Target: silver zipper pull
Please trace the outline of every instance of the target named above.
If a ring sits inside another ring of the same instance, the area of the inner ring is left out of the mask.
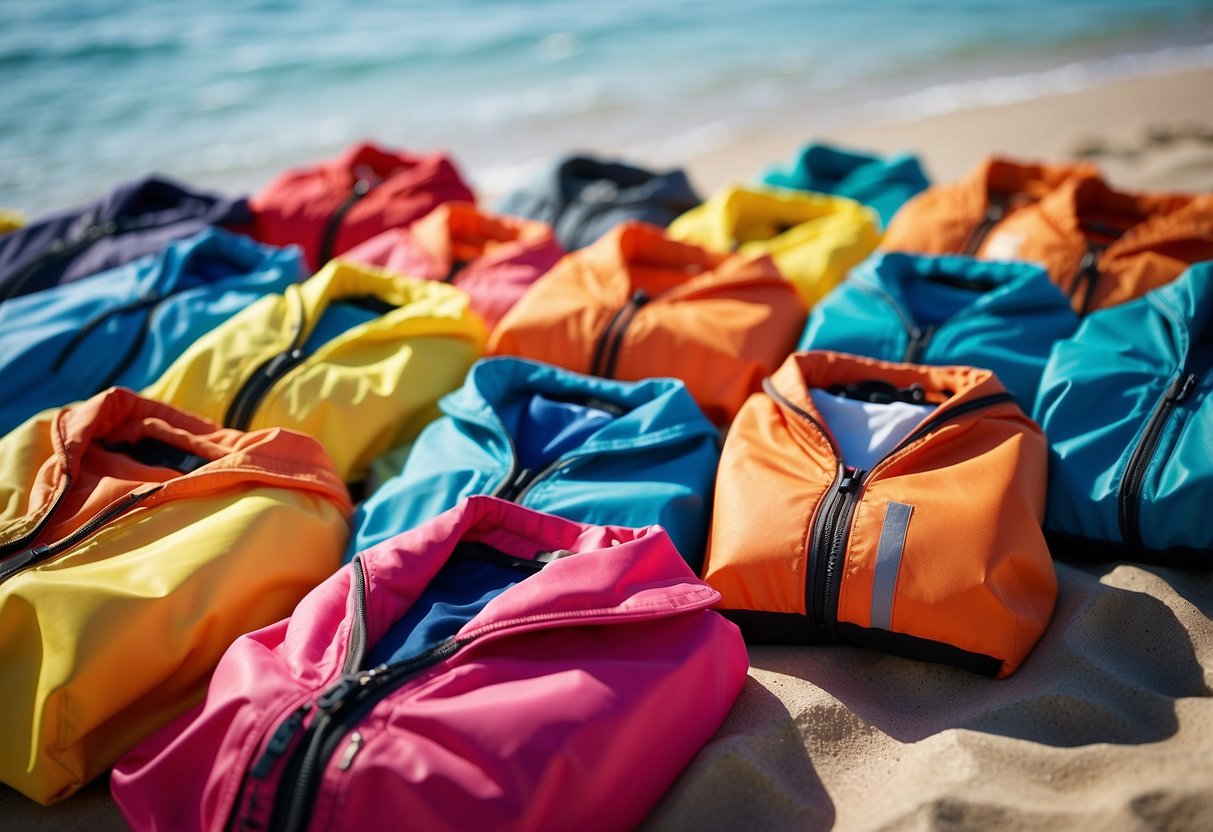
[[[360,732],[355,732],[350,735],[348,745],[343,753],[338,765],[339,770],[344,771],[348,770],[361,747],[363,743],[363,737]]]

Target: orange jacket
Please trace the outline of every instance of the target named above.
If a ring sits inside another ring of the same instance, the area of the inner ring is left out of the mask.
[[[930,189],[909,202],[893,220],[882,245],[884,249],[930,253],[964,253],[992,260],[1026,260],[1044,264],[1052,280],[1070,296],[1074,310],[1084,313],[1130,301],[1174,279],[1191,263],[1213,258],[1213,195],[1137,194],[1115,191],[1100,178],[1097,169],[1088,164],[1047,166],[990,158],[960,183]]]
[[[469,202],[450,202],[441,205],[411,225],[386,230],[342,254],[343,260],[377,266],[387,271],[420,279],[449,282],[467,293],[470,305],[491,329],[536,280],[554,266],[564,254],[549,225],[539,221],[485,213]]]
[[[828,352],[796,352],[747,402],[730,428],[720,462],[704,578],[722,593],[721,609],[752,635],[783,640],[841,642],[867,646],[902,655],[946,662],[1000,677],[1012,673],[1035,644],[1050,618],[1058,586],[1041,528],[1045,501],[1046,447],[1042,432],[1016,405],[991,371],[964,367],[932,367],[892,363]],[[920,384],[937,407],[867,471],[849,469],[808,390],[862,382],[876,378],[902,388]]]
[[[661,228],[636,221],[622,224],[589,247],[569,255],[536,283],[501,321],[489,340],[488,353],[520,355],[585,373],[628,381],[664,375],[682,379],[706,415],[717,424],[728,423],[746,398],[793,349],[806,317],[794,288],[765,255],[747,257],[710,252],[698,246],[668,239]]]

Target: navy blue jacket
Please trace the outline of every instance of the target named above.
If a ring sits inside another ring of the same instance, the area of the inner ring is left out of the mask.
[[[240,226],[252,221],[245,198],[233,199],[193,189],[185,185],[154,175],[120,184],[92,203],[39,218],[22,228],[0,237],[0,301],[72,282],[163,250],[169,242],[191,236],[209,225]]]

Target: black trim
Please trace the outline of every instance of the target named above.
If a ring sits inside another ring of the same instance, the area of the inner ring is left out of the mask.
[[[111,452],[124,454],[147,466],[169,468],[184,474],[190,473],[207,464],[212,460],[150,437],[143,437],[134,443],[113,443],[103,440],[99,441],[100,446]]]
[[[1002,662],[994,657],[969,651],[937,641],[904,634],[863,627],[839,621],[834,628],[840,644],[871,649],[899,657],[954,666],[983,676],[996,677],[1002,668]],[[808,617],[798,614],[726,609],[716,610],[740,628],[747,642],[755,643],[823,646],[828,643],[815,637],[815,631]]]
[[[397,310],[398,306],[376,295],[355,295],[336,299],[331,302],[346,304],[381,316],[386,315]]]
[[[1198,381],[1196,374],[1184,372],[1169,384],[1163,396],[1156,404],[1138,441],[1131,454],[1119,484],[1118,503],[1118,522],[1120,533],[1126,545],[1139,549],[1146,548],[1140,531],[1140,497],[1146,470],[1158,450],[1158,443],[1166,423],[1176,405],[1187,398]]]
[[[325,224],[318,250],[316,268],[322,267],[332,258],[338,232],[346,215],[356,203],[362,199],[377,183],[372,183],[365,179],[359,179],[352,185],[351,190],[344,200],[334,211]]]
[[[1203,569],[1213,567],[1213,549],[1201,549],[1189,547],[1174,547],[1167,549],[1152,549],[1116,541],[1106,541],[1046,530],[1045,537],[1052,556],[1057,559],[1082,563],[1103,563],[1115,561],[1126,561],[1159,566]]]
[[[508,554],[483,542],[475,541],[462,541],[457,543],[447,562],[456,560],[486,563],[531,574],[539,572],[546,565],[546,561],[523,558]]]
[[[598,339],[591,361],[589,374],[605,378],[613,378],[623,337],[638,310],[653,299],[644,289],[636,289],[628,300],[611,318]]]
[[[1010,201],[1009,195],[1001,193],[989,193],[988,198],[988,203],[985,214],[981,221],[973,228],[960,252],[967,256],[974,257],[996,224],[1004,218]]]

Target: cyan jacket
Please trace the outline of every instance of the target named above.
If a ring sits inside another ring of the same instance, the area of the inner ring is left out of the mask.
[[[661,377],[633,383],[607,380],[524,359],[503,357],[481,360],[473,366],[464,385],[438,402],[444,415],[423,430],[397,475],[383,483],[360,507],[354,522],[355,535],[346,557],[436,516],[472,494],[491,494],[579,522],[628,526],[663,525],[688,563],[697,569],[705,547],[711,494],[719,452],[719,432],[697,407],[682,381]],[[537,395],[549,401],[580,403],[609,412],[592,433],[535,469],[527,469],[520,460],[520,444],[557,446],[563,425],[540,416],[527,422],[526,437],[511,435],[510,425],[519,425],[519,412]]]
[[[161,251],[169,242],[194,235],[209,225],[241,226],[253,219],[245,198],[231,199],[197,189],[154,175],[120,184],[92,203],[39,218],[25,227],[0,236],[0,301],[68,283]]]
[[[1071,339],[1057,343],[1044,372],[1034,415],[1049,437],[1050,455],[1046,530],[1052,534],[1055,553],[1208,566],[1213,564],[1213,525],[1209,514],[1213,501],[1213,272],[1213,261],[1193,266],[1173,282],[1137,300],[1090,314]]]
[[[78,281],[0,303],[0,433],[6,433],[39,411],[89,397],[113,385],[139,389],[151,383],[197,339],[266,294],[279,293],[302,276],[298,250],[273,248],[213,227],[185,240],[170,243],[163,252]]]
[[[638,220],[663,227],[668,226],[674,219],[702,202],[682,170],[655,172],[619,162],[602,160],[586,156],[571,156],[559,160],[526,185],[506,195],[495,208],[500,213],[538,220],[553,226],[558,241],[567,252],[588,246],[624,220]]]
[[[809,143],[803,147],[789,163],[770,167],[760,177],[760,181],[772,185],[849,197],[874,209],[885,227],[900,206],[913,196],[929,187],[930,183],[917,157],[908,153],[901,153],[883,158],[875,155],[818,143]]]
[[[812,310],[798,350],[828,350],[908,363],[975,366],[993,370],[1026,412],[1032,409],[1042,372],[1054,342],[1072,335],[1079,322],[1066,297],[1041,267],[1023,262],[980,261],[959,255],[932,256],[886,253],[874,255],[851,272],[850,276]]]

